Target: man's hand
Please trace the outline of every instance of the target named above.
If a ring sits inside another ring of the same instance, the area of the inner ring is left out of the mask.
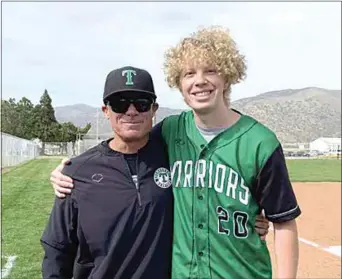
[[[269,230],[269,221],[265,218],[264,210],[260,213],[262,214],[257,215],[256,218],[255,228],[256,232],[260,235],[260,239],[263,240],[265,240]]]
[[[57,166],[58,167],[51,172],[50,181],[54,189],[55,195],[60,198],[65,198],[66,194],[70,194],[71,192],[71,188],[73,188],[73,182],[71,178],[62,174],[62,169],[63,171],[64,166],[70,163],[70,158],[66,158],[62,160],[62,162]]]

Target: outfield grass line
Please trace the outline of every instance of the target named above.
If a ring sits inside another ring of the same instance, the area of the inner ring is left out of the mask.
[[[7,261],[4,267],[4,268],[1,269],[1,278],[5,278],[9,275],[15,264],[15,259],[16,261],[17,256],[13,255],[13,256],[4,257],[7,258]]]

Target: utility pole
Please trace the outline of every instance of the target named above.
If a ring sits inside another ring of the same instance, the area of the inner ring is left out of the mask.
[[[340,153],[341,153],[340,145],[338,145],[337,152],[337,159],[339,159],[341,155]]]
[[[96,115],[96,143],[98,143],[98,134],[99,122],[98,124],[99,120],[99,111],[97,108]]]

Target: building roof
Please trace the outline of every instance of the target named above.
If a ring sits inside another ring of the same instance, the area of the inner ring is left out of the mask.
[[[334,138],[324,137],[320,137],[322,138],[318,138],[317,140],[321,140],[328,144],[332,144],[341,145],[341,138]]]

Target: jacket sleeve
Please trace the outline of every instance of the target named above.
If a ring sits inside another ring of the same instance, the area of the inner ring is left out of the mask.
[[[45,279],[55,278],[64,279],[71,279],[73,276],[73,268],[78,248],[77,227],[77,219],[78,211],[76,201],[74,200],[72,195],[68,195],[65,199],[56,198],[54,204],[48,223],[40,240],[44,250],[44,256],[42,264],[42,278]]]

